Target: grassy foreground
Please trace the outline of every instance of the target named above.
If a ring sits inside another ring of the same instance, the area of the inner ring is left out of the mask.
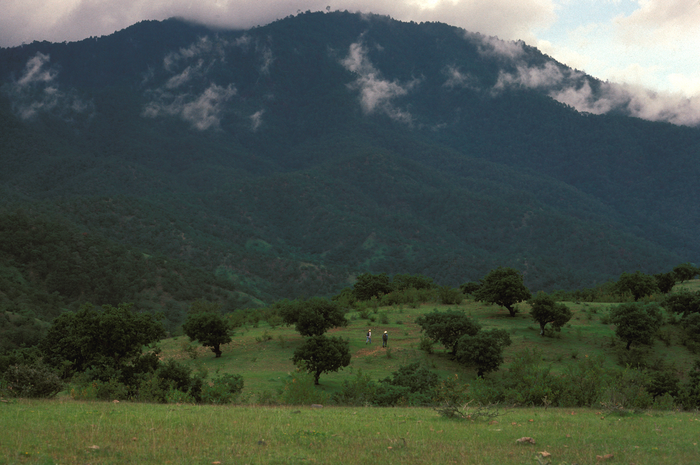
[[[700,462],[700,414],[671,412],[630,414],[626,416],[609,415],[592,409],[557,409],[529,408],[509,410],[492,420],[450,420],[427,408],[375,408],[158,405],[133,403],[81,402],[70,400],[37,401],[20,400],[0,403],[0,464],[287,464],[304,463],[353,464],[448,464],[452,463],[495,464],[549,463],[554,464],[687,464]],[[521,437],[532,437],[536,444],[515,442]]]

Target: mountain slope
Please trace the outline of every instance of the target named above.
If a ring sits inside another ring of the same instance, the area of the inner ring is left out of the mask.
[[[177,259],[227,279],[263,300],[336,292],[360,272],[422,273],[450,286],[477,279],[498,264],[519,267],[533,289],[574,288],[596,284],[628,271],[659,272],[700,255],[694,236],[700,225],[698,190],[700,130],[626,117],[622,108],[604,115],[581,113],[564,103],[563,94],[588,88],[590,100],[602,93],[600,83],[523,44],[504,42],[438,23],[403,23],[384,17],[337,13],[306,13],[247,31],[216,31],[175,20],[143,22],[112,35],[68,44],[37,43],[0,51],[0,115],[2,154],[1,192],[18,205],[39,208],[128,247]]]

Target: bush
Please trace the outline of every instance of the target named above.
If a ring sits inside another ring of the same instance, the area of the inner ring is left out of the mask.
[[[371,380],[370,374],[364,374],[360,368],[353,379],[349,381],[347,380],[343,381],[340,391],[333,394],[332,398],[333,402],[339,405],[360,406],[365,406],[374,403],[375,397],[377,390],[377,383]]]
[[[3,377],[5,388],[5,392],[8,396],[15,397],[44,398],[52,398],[63,389],[63,383],[59,377],[52,371],[48,368],[42,365],[15,365],[8,368]]]
[[[299,368],[294,372],[290,374],[290,379],[286,381],[280,396],[282,403],[290,405],[299,405],[324,404],[328,399],[328,395],[322,391],[315,390],[315,378],[313,373],[308,373],[303,365],[299,363]]]
[[[212,383],[204,383],[201,390],[201,402],[209,404],[228,404],[234,402],[242,391],[244,386],[243,378],[239,375],[229,374],[225,374],[212,380]]]

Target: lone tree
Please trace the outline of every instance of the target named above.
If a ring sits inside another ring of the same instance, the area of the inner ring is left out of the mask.
[[[461,337],[458,342],[457,347],[456,360],[462,364],[469,366],[477,366],[477,377],[483,377],[485,373],[497,370],[503,362],[503,349],[511,344],[510,337],[506,331],[497,329],[488,331],[480,331],[475,335],[466,335]]]
[[[683,263],[674,267],[673,272],[678,280],[682,283],[689,280],[693,279],[700,271],[699,269],[694,266],[690,263]]]
[[[183,325],[183,331],[189,337],[191,341],[197,340],[205,347],[210,347],[216,358],[221,357],[222,353],[220,348],[222,344],[228,343],[232,341],[229,331],[229,326],[219,312],[219,306],[218,304],[201,301],[197,301],[192,306],[190,312],[186,321]]]
[[[489,272],[484,278],[482,286],[477,290],[473,292],[474,298],[478,301],[493,303],[506,308],[509,312],[511,317],[515,317],[517,311],[513,307],[516,303],[530,299],[532,297],[530,292],[523,283],[523,278],[520,272],[512,268],[506,267],[499,267]]]
[[[433,340],[440,343],[454,355],[457,349],[457,343],[460,338],[465,335],[476,335],[482,327],[474,320],[461,311],[450,310],[445,312],[434,312],[422,315],[416,319],[416,322],[427,336]]]
[[[638,271],[633,274],[623,272],[620,277],[616,285],[617,292],[622,295],[630,293],[634,299],[634,301],[638,301],[642,297],[650,295],[659,290],[657,285],[656,280],[653,276],[647,275],[639,271]]]
[[[315,297],[306,301],[300,300],[290,301],[286,300],[279,303],[280,313],[285,324],[290,325],[294,324],[297,332],[304,336],[316,336],[324,334],[330,328],[347,326],[348,322],[338,302],[325,299],[323,298]]]
[[[292,359],[295,365],[299,365],[301,361],[307,372],[314,374],[314,382],[318,386],[321,373],[335,372],[349,365],[351,358],[349,347],[349,341],[342,338],[330,337],[330,338],[323,335],[317,335],[307,338],[303,345],[295,350]]]
[[[365,273],[357,276],[357,280],[353,287],[353,291],[358,301],[364,301],[369,300],[373,297],[380,297],[381,295],[390,293],[393,289],[389,278],[386,273],[383,273],[376,275],[369,273]]]
[[[140,357],[144,347],[158,341],[165,336],[165,331],[161,323],[150,314],[132,312],[132,304],[123,303],[115,307],[106,304],[99,309],[87,302],[75,313],[64,313],[56,319],[39,346],[45,364],[54,367],[63,367],[70,366],[70,371],[82,372],[91,367],[97,367],[120,370]],[[71,374],[64,371],[65,376]]]
[[[695,313],[700,313],[700,291],[693,292],[686,289],[681,289],[679,292],[667,295],[661,303],[661,304],[667,311],[685,315],[686,316]]]
[[[561,327],[565,324],[572,318],[572,314],[569,308],[564,304],[555,302],[554,298],[544,292],[540,291],[537,296],[530,300],[531,309],[530,314],[534,320],[540,325],[541,330],[540,335],[545,336],[545,326],[550,322],[554,331],[561,331]]]
[[[630,302],[621,304],[611,310],[611,322],[616,325],[615,333],[619,338],[627,343],[626,348],[629,351],[631,344],[642,344],[651,345],[656,334],[661,325],[663,320],[661,312],[656,304],[644,304]]]
[[[677,280],[675,272],[668,272],[666,273],[660,273],[653,275],[657,286],[661,293],[666,294],[670,293],[675,285]]]

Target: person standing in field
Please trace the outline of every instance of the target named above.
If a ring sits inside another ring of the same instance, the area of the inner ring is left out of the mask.
[[[387,347],[388,345],[388,335],[387,331],[384,331],[382,338],[383,343],[383,347]]]
[[[366,344],[369,343],[371,344],[371,329],[369,329],[367,333]]]

